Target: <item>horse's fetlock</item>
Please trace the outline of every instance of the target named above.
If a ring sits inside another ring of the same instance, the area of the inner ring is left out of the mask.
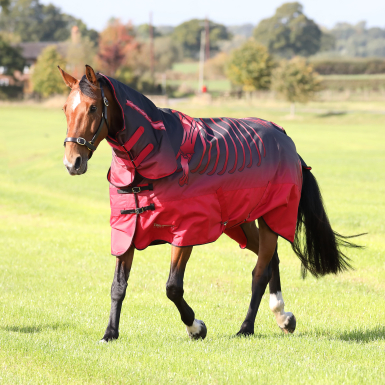
[[[174,302],[181,300],[183,297],[184,292],[183,288],[173,285],[169,286],[166,286],[166,294],[169,299]]]

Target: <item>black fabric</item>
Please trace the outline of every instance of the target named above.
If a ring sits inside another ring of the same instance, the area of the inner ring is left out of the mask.
[[[146,186],[136,186],[128,188],[123,189],[119,189],[118,192],[120,194],[135,194],[139,193],[143,191],[153,191],[153,186],[154,185],[150,184]]]
[[[120,210],[121,214],[140,214],[146,211],[152,210],[151,211],[155,210],[155,206],[152,202],[149,206],[147,206],[135,209],[125,210]]]
[[[103,75],[108,83],[111,87],[116,100],[121,108],[124,124],[113,138],[108,136],[107,140],[113,148],[115,155],[123,160],[128,168],[133,169],[145,178],[156,180],[171,175],[177,170],[177,166],[176,157],[179,150],[184,130],[180,130],[180,124],[175,117],[173,118],[168,114],[166,115],[178,124],[167,125],[167,132],[165,125],[163,112],[155,106],[153,102],[138,92],[126,85],[112,78]],[[121,183],[112,179],[110,182],[117,186],[124,187],[127,183]],[[139,130],[143,130],[143,133],[135,136]],[[117,142],[120,147],[117,149]],[[135,140],[131,141],[134,136]]]

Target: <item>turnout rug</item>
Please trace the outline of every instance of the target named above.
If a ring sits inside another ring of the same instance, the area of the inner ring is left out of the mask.
[[[138,249],[143,249],[150,245],[168,243],[177,246],[190,246],[214,242],[223,233],[236,240],[242,248],[246,246],[246,238],[240,226],[243,222],[250,222],[262,217],[273,231],[292,243],[294,239],[302,182],[302,164],[294,144],[283,128],[271,122],[256,118],[192,118],[179,111],[157,108],[148,98],[129,87],[111,78],[104,76],[111,87],[123,115],[124,125],[115,137],[108,136],[107,140],[112,148],[112,162],[107,177],[110,183],[111,225],[112,230],[111,245],[112,255],[120,256],[133,244]]]

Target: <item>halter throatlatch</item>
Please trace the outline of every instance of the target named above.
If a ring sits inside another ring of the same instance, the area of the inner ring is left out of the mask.
[[[99,136],[104,124],[104,122],[106,123],[108,130],[109,128],[107,118],[107,108],[109,104],[108,99],[105,97],[103,88],[101,83],[99,81],[99,86],[100,86],[103,103],[103,108],[101,120],[98,128],[91,141],[87,141],[87,140],[81,137],[67,137],[64,141],[64,147],[67,141],[68,142],[73,142],[83,146],[85,146],[91,151],[91,155],[96,149],[95,145],[94,144]]]

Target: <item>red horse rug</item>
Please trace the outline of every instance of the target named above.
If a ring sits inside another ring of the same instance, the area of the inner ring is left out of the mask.
[[[240,225],[263,217],[268,226],[276,233],[290,242],[294,240],[302,182],[302,167],[306,167],[298,155],[294,143],[281,127],[271,122],[255,118],[234,119],[230,118],[193,118],[174,110],[157,108],[149,99],[127,86],[111,78],[106,77],[120,106],[125,125],[114,138],[106,137],[112,148],[112,163],[109,171],[112,238],[111,246],[113,255],[120,256],[133,244],[138,249],[143,249],[150,245],[168,243],[177,246],[190,246],[214,242],[223,233],[236,240],[243,248],[246,244],[246,238]]]

